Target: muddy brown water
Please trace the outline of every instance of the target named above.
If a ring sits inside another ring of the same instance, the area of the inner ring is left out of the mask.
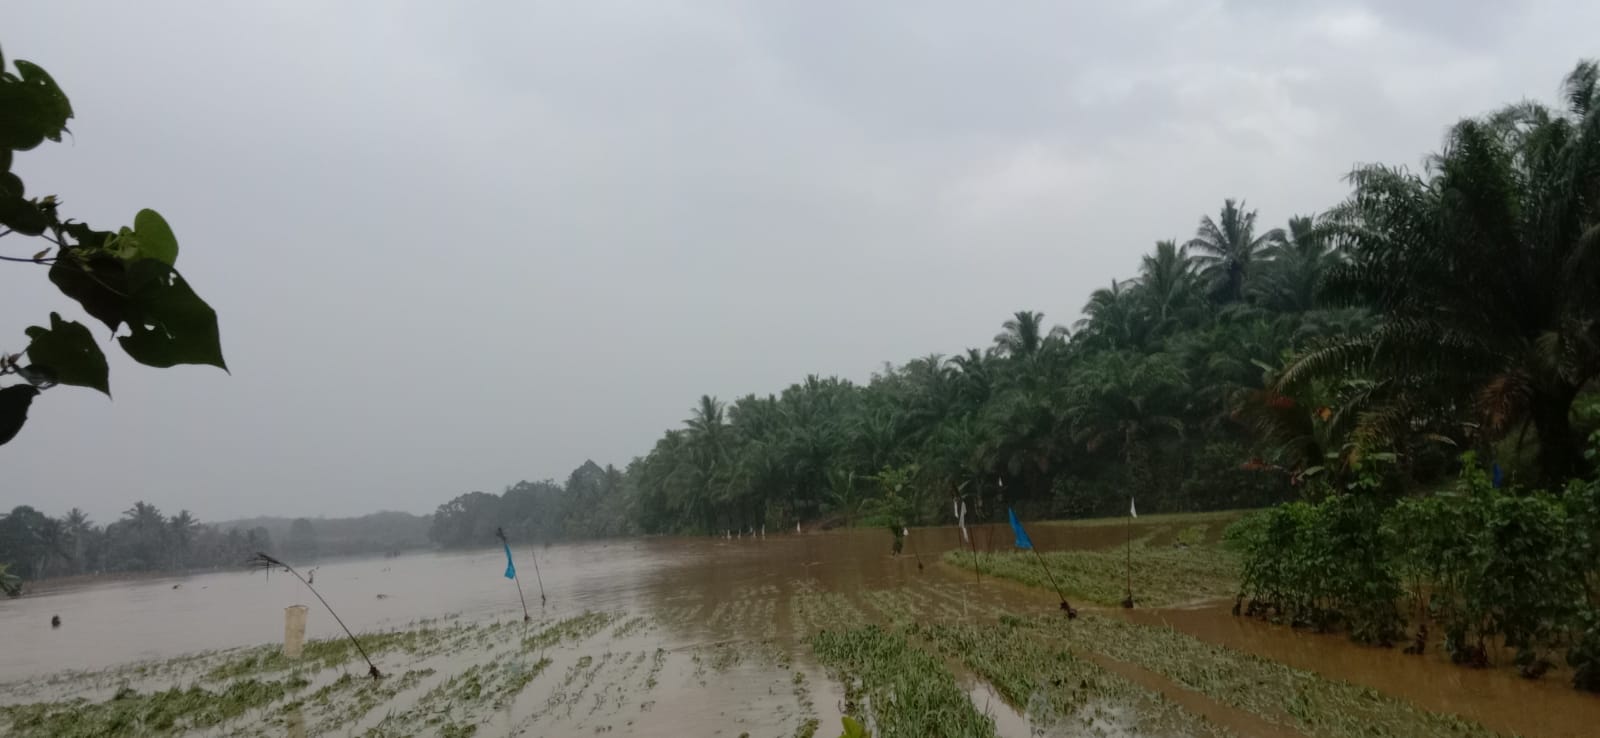
[[[735,538],[651,538],[516,548],[525,595],[536,620],[548,621],[592,610],[659,615],[660,626],[643,635],[607,640],[603,658],[621,663],[656,649],[693,649],[730,641],[770,642],[794,657],[809,678],[821,736],[835,732],[842,694],[810,660],[794,604],[796,597],[815,592],[839,593],[872,619],[885,610],[870,603],[875,594],[897,589],[904,597],[987,618],[999,612],[1040,613],[1055,610],[1054,594],[985,578],[980,586],[966,573],[939,563],[942,553],[960,545],[955,528],[913,529],[904,556],[891,556],[889,534],[874,530]],[[336,637],[340,629],[298,581],[284,574],[236,571],[125,581],[81,582],[0,604],[0,704],[44,698],[22,686],[49,676],[282,640],[284,606],[309,605],[308,638]],[[1229,616],[1225,604],[1128,612],[1135,622],[1167,626],[1202,639],[1396,695],[1429,710],[1461,714],[1500,732],[1556,738],[1600,735],[1600,701],[1553,681],[1525,682],[1506,670],[1475,671],[1453,667],[1436,656],[1409,659],[1391,650],[1362,648],[1335,636],[1309,634]],[[497,549],[328,562],[315,568],[317,587],[356,632],[401,628],[417,621],[448,616],[483,622],[521,618],[515,588],[501,576],[505,556]],[[623,734],[654,734],[716,727],[775,725],[769,698],[787,688],[770,672],[750,667],[735,678],[662,681],[646,723],[621,725]],[[1040,549],[1100,548],[1122,544],[1128,533],[1122,526],[1035,526],[1028,531]],[[1119,671],[1245,735],[1259,734],[1247,715],[1230,721],[1228,712],[1134,667]],[[997,699],[987,685],[962,675],[975,703],[996,718],[1003,735],[1026,730],[1026,718]],[[1011,548],[1010,528],[999,525],[972,528],[979,550]],[[510,708],[490,734],[507,734],[546,708]],[[548,605],[541,606],[531,555],[537,556]],[[571,719],[571,732],[619,728]],[[560,679],[554,668],[530,684],[529,691]],[[625,701],[626,696],[598,694],[592,699]],[[62,627],[51,629],[50,616],[61,615]]]

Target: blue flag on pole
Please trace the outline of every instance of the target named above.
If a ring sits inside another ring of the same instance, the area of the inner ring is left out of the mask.
[[[517,576],[508,542],[503,540],[507,562],[506,568],[504,574],[505,578],[510,578],[514,579]]]
[[[1503,481],[1503,477],[1501,468],[1497,461],[1492,466],[1492,484],[1494,488],[1501,488]]]
[[[1008,512],[1010,519],[1010,523],[1014,531],[1016,547],[1022,549],[1032,549],[1033,547],[1030,539],[1018,519],[1013,510],[1008,508]]]

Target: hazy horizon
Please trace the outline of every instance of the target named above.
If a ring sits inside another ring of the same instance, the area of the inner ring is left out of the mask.
[[[21,434],[0,450],[4,510],[25,503],[54,516],[79,506],[105,524],[138,499],[213,521],[261,516],[350,518],[383,509],[423,514],[464,491],[498,491],[520,480],[563,479],[586,459],[622,467],[688,414],[697,397],[776,392],[812,373],[864,381],[885,362],[985,345],[1014,310],[1043,310],[1047,323],[1071,324],[1091,290],[1130,275],[1157,239],[1184,239],[1228,197],[1244,198],[1268,228],[1334,204],[1348,191],[1341,178],[1357,161],[1418,165],[1452,121],[1524,97],[1549,100],[1577,59],[1600,54],[1590,37],[1600,5],[1424,2],[1394,8],[1381,3],[1145,2],[1110,7],[691,3],[458,6],[454,4],[14,3],[0,8],[0,50],[48,69],[73,101],[72,137],[16,156],[30,194],[57,193],[70,216],[113,229],[147,206],[165,214],[183,247],[178,266],[217,312],[231,375],[210,368],[147,369],[110,350],[112,401],[85,388],[55,388],[39,397]],[[0,350],[18,351],[51,310],[90,323],[34,266],[7,264]],[[0,239],[0,253],[27,256],[19,239]]]

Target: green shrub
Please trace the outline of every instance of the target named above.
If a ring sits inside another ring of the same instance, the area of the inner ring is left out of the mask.
[[[1600,482],[1573,482],[1559,498],[1542,491],[1495,488],[1471,454],[1464,456],[1461,479],[1445,493],[1402,500],[1387,509],[1370,488],[1357,484],[1352,493],[1332,495],[1317,503],[1291,503],[1238,521],[1225,534],[1226,541],[1242,553],[1241,598],[1250,597],[1249,614],[1325,629],[1341,624],[1358,641],[1388,645],[1400,636],[1406,623],[1397,604],[1409,601],[1411,617],[1438,625],[1453,662],[1485,667],[1491,653],[1502,646],[1516,650],[1516,664],[1525,676],[1536,678],[1553,665],[1553,654],[1564,647],[1579,688],[1600,688]]]
[[[1415,603],[1445,630],[1445,645],[1455,662],[1484,666],[1492,644],[1499,642],[1518,650],[1518,663],[1532,676],[1549,664],[1544,656],[1573,620],[1583,599],[1584,571],[1575,530],[1563,502],[1545,493],[1497,489],[1469,457],[1461,480],[1451,493],[1401,502],[1388,516],[1387,525],[1401,545],[1395,556]]]
[[[1381,526],[1382,508],[1370,498],[1349,494],[1331,496],[1316,504],[1301,502],[1282,505],[1229,531],[1230,540],[1244,551],[1242,595],[1250,599],[1250,613],[1326,630],[1343,623],[1353,640],[1388,645],[1400,636],[1404,625],[1396,604],[1403,592],[1391,561],[1393,546],[1389,533]]]

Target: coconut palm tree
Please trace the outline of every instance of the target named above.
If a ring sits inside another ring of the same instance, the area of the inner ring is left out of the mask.
[[[86,555],[88,546],[88,539],[92,534],[93,526],[87,513],[74,506],[63,519],[63,525],[68,541],[74,571],[81,573],[87,569]]]
[[[1201,267],[1201,274],[1211,282],[1214,297],[1220,302],[1237,302],[1244,299],[1246,282],[1251,275],[1253,265],[1265,249],[1283,239],[1283,232],[1276,228],[1258,236],[1255,232],[1257,212],[1244,210],[1244,203],[1227,198],[1217,220],[1203,216],[1195,236],[1186,245]]]
[[[199,521],[193,517],[189,511],[185,509],[170,518],[168,522],[170,532],[169,541],[173,568],[181,568],[187,560],[193,540],[200,526]]]
[[[1538,437],[1538,465],[1548,482],[1577,474],[1582,462],[1570,415],[1578,391],[1600,375],[1600,104],[1600,67],[1583,61],[1566,80],[1566,111],[1525,102],[1484,118],[1463,120],[1449,131],[1443,148],[1419,174],[1388,166],[1362,166],[1352,172],[1353,194],[1326,217],[1330,234],[1348,244],[1352,262],[1330,272],[1327,289],[1337,299],[1372,306],[1381,318],[1375,330],[1331,341],[1299,356],[1282,374],[1282,385],[1345,374],[1354,366],[1402,391],[1438,393],[1440,406],[1473,407],[1481,432],[1492,439],[1530,424]]]

